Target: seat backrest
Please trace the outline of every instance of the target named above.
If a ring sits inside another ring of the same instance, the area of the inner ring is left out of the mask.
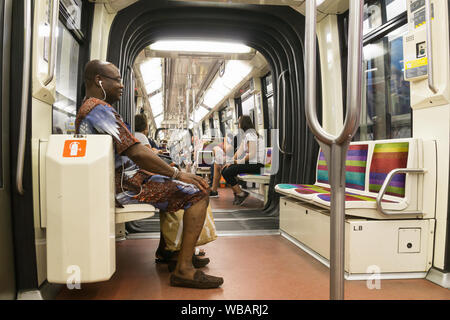
[[[269,148],[265,148],[264,161],[263,175],[272,175],[272,149],[270,146]]]
[[[369,179],[369,191],[377,193],[380,189],[388,173],[392,170],[398,168],[406,168],[408,164],[408,157],[410,149],[410,142],[406,141],[398,142],[394,141],[392,142],[388,142],[376,143],[374,147],[370,168]],[[386,190],[386,194],[403,198],[405,196],[406,174],[398,174],[394,176]]]
[[[365,190],[366,170],[368,155],[368,147],[369,147],[367,143],[351,143],[349,147],[347,152],[346,163],[346,187],[358,190]],[[316,182],[329,185],[328,167],[322,150],[320,150],[319,156],[317,164],[317,171]]]
[[[209,167],[212,163],[213,165],[213,152],[211,151],[199,151],[197,154],[197,160],[196,160],[198,167]]]
[[[368,151],[369,147],[368,144],[358,144],[350,144],[349,148],[347,152],[346,163],[346,187],[358,190],[365,190],[366,171],[368,155]]]

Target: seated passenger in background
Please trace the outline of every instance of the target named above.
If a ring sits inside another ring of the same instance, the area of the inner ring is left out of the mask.
[[[149,130],[148,127],[148,122],[147,118],[145,114],[139,114],[135,115],[135,137],[145,146],[149,148],[154,152],[157,154],[159,154],[163,152],[157,148],[155,148],[152,146],[148,137]]]
[[[158,151],[162,151],[161,150],[157,142],[154,141],[153,138],[149,137],[147,137],[149,141],[150,145],[152,148],[153,149],[157,149]]]
[[[265,150],[264,142],[257,132],[250,117],[246,115],[244,115],[239,118],[238,126],[239,124],[239,129],[243,130],[244,134],[242,142],[233,157],[233,164],[226,164],[222,171],[222,175],[232,189],[235,197],[233,204],[238,205],[242,204],[244,200],[248,197],[249,193],[241,189],[238,183],[237,175],[242,173],[253,174],[260,174],[261,168],[264,168],[264,148]]]
[[[212,184],[211,186],[210,197],[219,197],[218,192],[218,188],[220,183],[221,173],[223,167],[225,163],[225,155],[234,155],[237,149],[237,135],[233,136],[231,133],[227,133],[227,135],[224,140],[223,144],[218,145],[213,148],[214,162],[211,166],[211,178]]]
[[[172,167],[162,160],[148,148],[143,146],[131,133],[126,127],[120,115],[111,105],[120,99],[123,89],[122,79],[118,68],[110,63],[94,60],[86,65],[84,77],[86,84],[86,97],[77,114],[76,123],[76,133],[89,134],[109,134],[113,138],[115,157],[115,164],[116,198],[120,204],[141,202],[150,204],[161,210],[160,214],[184,209],[182,242],[175,269],[170,278],[170,285],[197,288],[217,288],[223,283],[223,278],[207,275],[199,270],[195,270],[192,262],[194,253],[194,249],[205,221],[209,199],[209,192],[207,182],[195,175],[182,172]]]

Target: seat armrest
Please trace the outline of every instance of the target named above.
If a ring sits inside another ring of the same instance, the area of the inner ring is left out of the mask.
[[[394,176],[399,173],[418,173],[423,174],[427,172],[427,169],[413,168],[399,168],[393,170],[389,172],[381,187],[376,199],[377,209],[381,214],[390,216],[395,215],[410,215],[414,214],[419,215],[423,215],[422,211],[415,210],[405,211],[390,211],[383,209],[382,204],[383,197],[386,191],[389,184]]]

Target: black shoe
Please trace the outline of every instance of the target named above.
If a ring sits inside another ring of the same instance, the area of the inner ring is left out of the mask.
[[[243,196],[236,195],[235,205],[241,205],[249,195],[249,193],[244,191],[243,190],[244,194]]]
[[[233,205],[237,205],[238,198],[236,194],[234,194],[234,196]]]
[[[219,197],[218,192],[216,191],[210,191],[209,197]]]

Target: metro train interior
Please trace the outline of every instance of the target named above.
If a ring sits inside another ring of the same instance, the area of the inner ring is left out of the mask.
[[[9,300],[353,300],[450,300],[450,26],[450,1],[444,0],[39,0],[0,0],[2,47],[0,194],[0,300]],[[116,205],[114,183],[114,147],[110,135],[81,135],[76,132],[76,115],[86,98],[85,66],[91,60],[107,61],[117,66],[123,87],[121,99],[112,105],[134,136],[139,130],[138,118],[146,120],[143,133],[156,154],[172,167],[202,177],[210,184],[208,212],[194,254],[211,260],[202,270],[225,279],[221,287],[204,290],[171,286],[170,264],[161,263],[155,256],[162,236],[169,252],[179,250],[183,224],[183,210],[170,214],[150,204]],[[242,119],[249,119],[257,136],[258,171],[237,173],[235,187],[221,170],[239,149],[249,152]]]

